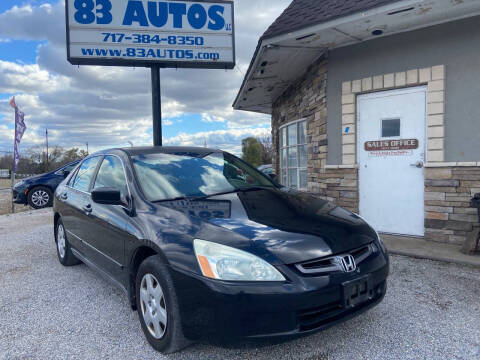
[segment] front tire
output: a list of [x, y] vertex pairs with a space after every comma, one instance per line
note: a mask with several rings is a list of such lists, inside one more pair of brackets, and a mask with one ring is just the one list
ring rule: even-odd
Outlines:
[[30, 206], [35, 209], [41, 209], [47, 207], [51, 207], [53, 203], [53, 199], [52, 192], [49, 188], [42, 186], [38, 186], [29, 191], [27, 199]]
[[184, 337], [181, 325], [181, 315], [179, 310], [177, 297], [171, 276], [167, 267], [159, 256], [151, 256], [145, 260], [140, 266], [136, 278], [136, 298], [137, 310], [142, 329], [148, 341], [154, 349], [165, 354], [173, 353], [179, 351], [190, 344]]
[[65, 266], [72, 266], [77, 265], [82, 262], [76, 258], [72, 252], [71, 248], [66, 236], [66, 232], [63, 223], [60, 218], [57, 222], [55, 229], [55, 240], [58, 258], [60, 263]]

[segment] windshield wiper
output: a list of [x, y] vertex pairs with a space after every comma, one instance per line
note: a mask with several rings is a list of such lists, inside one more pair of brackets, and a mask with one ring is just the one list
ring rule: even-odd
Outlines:
[[178, 196], [180, 197], [171, 198], [156, 200], [152, 201], [153, 203], [166, 202], [173, 201], [188, 200], [192, 200], [203, 197], [204, 196]]
[[181, 196], [173, 198], [163, 199], [152, 201], [154, 203], [174, 201], [187, 200], [194, 201], [206, 199], [210, 197], [241, 192], [257, 191], [269, 189], [273, 189], [274, 187], [253, 186], [251, 187], [246, 187], [234, 189], [222, 192], [205, 195], [201, 195], [197, 196], [196, 195], [190, 196]]
[[200, 200], [215, 196], [216, 196], [235, 193], [242, 192], [256, 191], [272, 189], [273, 187], [253, 186], [252, 187], [248, 187], [238, 188], [232, 190], [211, 194], [202, 196], [194, 197], [194, 200]]

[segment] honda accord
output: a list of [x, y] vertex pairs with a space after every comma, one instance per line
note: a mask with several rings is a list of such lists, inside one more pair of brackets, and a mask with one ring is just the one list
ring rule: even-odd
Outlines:
[[282, 187], [242, 160], [226, 152], [204, 148], [180, 147], [146, 147], [104, 150], [88, 157], [57, 188], [54, 198], [54, 232], [58, 258], [61, 264], [69, 266], [83, 262], [126, 291], [132, 309], [137, 311], [143, 331], [148, 341], [156, 350], [166, 353], [178, 351], [193, 341], [212, 338], [225, 340], [300, 335], [317, 331], [357, 315], [379, 303], [385, 295], [389, 263], [387, 252], [377, 232], [357, 215], [311, 194]]

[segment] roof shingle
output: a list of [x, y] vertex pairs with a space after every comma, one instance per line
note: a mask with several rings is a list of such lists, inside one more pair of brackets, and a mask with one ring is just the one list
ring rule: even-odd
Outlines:
[[270, 26], [263, 35], [262, 38], [268, 38], [276, 36], [330, 20], [377, 7], [390, 3], [396, 2], [400, 0], [293, 0], [292, 2], [276, 20]]

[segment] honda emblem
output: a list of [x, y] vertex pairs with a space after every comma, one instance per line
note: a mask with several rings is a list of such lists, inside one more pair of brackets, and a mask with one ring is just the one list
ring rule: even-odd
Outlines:
[[342, 266], [344, 272], [352, 272], [356, 270], [356, 265], [354, 257], [351, 255], [346, 255], [341, 258], [341, 262]]

